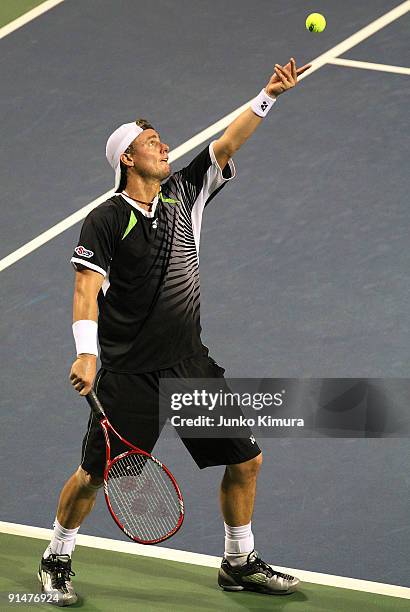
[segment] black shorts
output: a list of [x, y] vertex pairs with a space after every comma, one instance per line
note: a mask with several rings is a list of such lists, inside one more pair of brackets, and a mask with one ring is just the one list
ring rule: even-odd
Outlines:
[[[170, 368], [154, 372], [138, 374], [118, 373], [100, 369], [96, 377], [94, 387], [103, 406], [109, 420], [115, 429], [128, 441], [147, 452], [151, 453], [162, 429], [159, 420], [159, 382], [161, 378], [224, 378], [224, 370], [206, 353], [187, 359]], [[200, 469], [210, 466], [238, 464], [251, 459], [260, 454], [260, 449], [249, 429], [249, 438], [180, 438]], [[95, 476], [102, 476], [105, 465], [105, 444], [101, 426], [91, 412], [86, 433], [83, 440], [81, 465], [84, 470]], [[115, 436], [111, 436], [111, 458], [127, 450]]]

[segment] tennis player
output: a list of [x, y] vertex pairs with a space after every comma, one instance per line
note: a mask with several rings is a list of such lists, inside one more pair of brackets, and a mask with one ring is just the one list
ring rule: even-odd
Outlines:
[[[223, 378], [224, 371], [210, 356], [201, 341], [198, 255], [203, 210], [236, 174], [232, 157], [261, 124], [279, 96], [296, 85], [299, 77], [310, 65], [297, 69], [293, 57], [286, 66], [275, 65], [275, 71], [266, 86], [245, 111], [230, 124], [221, 137], [205, 148], [182, 170], [171, 175], [168, 145], [162, 142], [158, 131], [145, 120], [123, 124], [112, 133], [107, 142], [106, 156], [115, 173], [115, 194], [92, 211], [85, 220], [71, 261], [76, 271], [72, 328], [78, 355], [71, 368], [70, 381], [77, 392], [84, 396], [94, 387], [113, 426], [127, 439], [150, 453], [160, 433], [158, 413], [158, 390], [160, 379], [168, 377], [201, 378]], [[218, 577], [219, 586], [228, 590], [249, 590], [269, 594], [287, 594], [296, 591], [299, 579], [270, 568], [255, 551], [251, 524], [258, 472], [262, 462], [261, 450], [250, 431], [249, 438], [182, 439], [199, 468], [217, 465], [226, 465], [220, 491], [221, 508], [225, 526], [225, 551]], [[105, 461], [105, 444], [99, 421], [91, 414], [83, 442], [80, 466], [65, 484], [60, 496], [52, 539], [41, 560], [39, 574], [43, 592], [58, 597], [58, 605], [73, 605], [78, 599], [72, 583], [71, 558], [78, 529], [93, 508], [98, 490], [102, 486]], [[96, 374], [98, 336], [102, 367]], [[122, 451], [113, 440], [112, 457]]]

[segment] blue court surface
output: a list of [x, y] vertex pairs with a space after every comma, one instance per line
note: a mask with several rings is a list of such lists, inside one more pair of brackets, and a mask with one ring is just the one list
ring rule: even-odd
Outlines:
[[[62, 0], [18, 28], [2, 29], [0, 174], [2, 181], [1, 233], [2, 417], [2, 521], [50, 529], [60, 489], [77, 466], [88, 415], [86, 403], [73, 392], [67, 377], [75, 353], [71, 330], [73, 271], [69, 262], [87, 207], [112, 188], [112, 172], [105, 159], [105, 140], [117, 125], [145, 116], [174, 151], [173, 169], [182, 167], [229, 123], [214, 124], [255, 96], [266, 83], [276, 63], [285, 63], [293, 55], [299, 65], [313, 61], [313, 67], [293, 91], [283, 94], [263, 124], [235, 158], [237, 176], [205, 210], [201, 241], [202, 339], [230, 377], [350, 377], [408, 378], [410, 355], [409, 143], [410, 55], [408, 42], [410, 2], [391, 0], [337, 1], [227, 0], [223, 3], [188, 0]], [[269, 562], [288, 568], [410, 587], [409, 439], [263, 439], [264, 460], [253, 523], [257, 548]], [[223, 553], [223, 524], [219, 513], [217, 491], [223, 467], [199, 471], [177, 437], [162, 436], [154, 452], [176, 473], [186, 497], [187, 517], [183, 529], [166, 544], [168, 548], [218, 557]], [[126, 539], [111, 521], [102, 496], [80, 533], [118, 540]], [[321, 34], [310, 34], [304, 26], [306, 15], [313, 11], [325, 14], [328, 28]]]

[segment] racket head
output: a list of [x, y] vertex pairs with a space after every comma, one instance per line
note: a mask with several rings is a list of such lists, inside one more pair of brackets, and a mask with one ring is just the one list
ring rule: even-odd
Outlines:
[[130, 450], [119, 455], [107, 464], [104, 474], [104, 492], [107, 505], [114, 520], [121, 530], [132, 540], [141, 544], [156, 544], [164, 541], [173, 536], [180, 528], [184, 519], [184, 504], [181, 492], [175, 478], [165, 465], [147, 452], [140, 450]]

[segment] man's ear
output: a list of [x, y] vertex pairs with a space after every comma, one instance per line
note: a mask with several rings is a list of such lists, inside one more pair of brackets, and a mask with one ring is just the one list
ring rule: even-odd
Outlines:
[[129, 154], [125, 153], [122, 153], [120, 157], [120, 161], [125, 165], [129, 167], [130, 167], [134, 166], [134, 162], [132, 158]]

